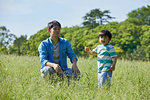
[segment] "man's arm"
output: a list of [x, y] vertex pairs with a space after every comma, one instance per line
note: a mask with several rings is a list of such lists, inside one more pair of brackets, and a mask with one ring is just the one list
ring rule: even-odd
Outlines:
[[76, 74], [80, 74], [80, 72], [77, 66], [77, 61], [74, 57], [74, 59], [72, 59], [73, 64], [72, 67], [72, 72], [74, 72]]
[[62, 71], [60, 66], [58, 65], [60, 64], [50, 63], [52, 62], [48, 62], [44, 65], [54, 68], [54, 70], [58, 73], [63, 73], [63, 71]]
[[40, 63], [41, 61], [42, 66], [46, 66], [45, 65], [48, 61], [47, 55], [48, 55], [46, 51], [47, 51], [46, 48], [46, 47], [43, 42], [41, 42], [38, 48], [40, 59]]
[[80, 72], [77, 66], [77, 58], [71, 46], [71, 45], [67, 39], [67, 45], [66, 43], [67, 47], [67, 55], [69, 58], [72, 64], [72, 72], [74, 72], [76, 74], [80, 74]]

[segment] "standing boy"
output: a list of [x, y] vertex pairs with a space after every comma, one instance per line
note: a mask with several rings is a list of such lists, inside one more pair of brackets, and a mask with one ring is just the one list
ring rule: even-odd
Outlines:
[[85, 47], [85, 51], [86, 51], [91, 54], [97, 54], [97, 58], [98, 72], [98, 86], [104, 88], [109, 88], [111, 84], [109, 83], [111, 83], [112, 71], [116, 70], [115, 69], [115, 67], [117, 60], [117, 55], [113, 46], [109, 44], [110, 41], [112, 37], [111, 33], [107, 30], [102, 30], [99, 34], [98, 36], [99, 40], [99, 43], [100, 41], [101, 45], [99, 45], [94, 49], [91, 51], [89, 47]]

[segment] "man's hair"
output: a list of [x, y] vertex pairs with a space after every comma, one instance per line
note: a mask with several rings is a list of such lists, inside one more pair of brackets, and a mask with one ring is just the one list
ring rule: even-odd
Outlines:
[[61, 25], [58, 21], [54, 20], [48, 23], [48, 29], [50, 29], [54, 27], [59, 26], [61, 29]]
[[98, 38], [101, 36], [108, 36], [111, 41], [112, 36], [111, 32], [110, 32], [107, 30], [103, 30], [101, 31], [100, 32], [98, 36]]

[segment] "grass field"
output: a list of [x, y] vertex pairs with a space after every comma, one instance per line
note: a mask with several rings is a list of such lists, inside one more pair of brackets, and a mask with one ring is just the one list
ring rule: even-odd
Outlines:
[[[78, 61], [78, 66], [81, 72], [82, 76], [82, 78], [78, 81], [71, 81], [69, 87], [67, 79], [63, 81], [56, 77], [55, 79], [51, 80], [47, 78], [46, 78], [42, 80], [40, 78], [40, 69], [41, 65], [40, 62], [39, 57], [31, 56], [22, 56], [4, 55], [0, 55], [0, 100], [35, 100], [150, 100], [150, 62], [136, 61], [118, 60], [116, 68], [117, 69], [113, 72], [112, 83], [110, 90], [105, 90], [97, 87], [97, 65], [96, 58], [92, 59], [79, 58]], [[68, 65], [71, 66], [70, 62]]]

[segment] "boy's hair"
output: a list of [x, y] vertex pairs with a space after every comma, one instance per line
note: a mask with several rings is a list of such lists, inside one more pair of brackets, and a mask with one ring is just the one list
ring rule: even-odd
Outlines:
[[50, 29], [56, 26], [59, 26], [61, 29], [61, 25], [58, 21], [54, 20], [48, 23], [48, 29]]
[[112, 36], [111, 32], [110, 32], [107, 30], [103, 30], [101, 31], [100, 32], [98, 36], [98, 38], [101, 36], [108, 36], [111, 41]]

